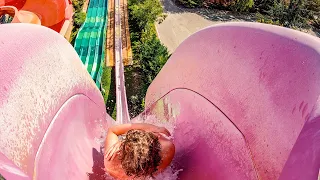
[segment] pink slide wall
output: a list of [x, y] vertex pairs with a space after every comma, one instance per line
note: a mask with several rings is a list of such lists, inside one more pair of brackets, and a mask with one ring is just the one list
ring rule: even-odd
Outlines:
[[[27, 24], [8, 24], [0, 26], [1, 36], [0, 45], [1, 52], [0, 57], [1, 70], [0, 83], [0, 161], [6, 162], [7, 166], [0, 165], [0, 174], [4, 175], [9, 180], [21, 173], [14, 169], [19, 168], [27, 177], [38, 179], [87, 179], [87, 174], [92, 172], [94, 152], [100, 151], [100, 145], [97, 140], [107, 128], [112, 119], [106, 114], [104, 102], [102, 96], [71, 45], [59, 34], [42, 26]], [[10, 159], [13, 163], [9, 163], [6, 159]], [[108, 117], [110, 121], [106, 121]]]
[[177, 167], [185, 170], [180, 174], [183, 179], [245, 179], [278, 179], [283, 169], [282, 179], [317, 179], [320, 165], [320, 143], [318, 98], [320, 94], [320, 39], [294, 30], [276, 26], [254, 23], [226, 23], [221, 25], [208, 28], [194, 34], [184, 41], [172, 55], [149, 88], [146, 99], [147, 114], [155, 115], [160, 120], [168, 120], [177, 126], [174, 134], [178, 149], [175, 162]]
[[[320, 71], [320, 39], [290, 29], [255, 23], [228, 23], [204, 29], [194, 34], [184, 41], [173, 54], [149, 88], [146, 97], [146, 111], [133, 120], [161, 124], [172, 129], [177, 152], [172, 164], [178, 169], [184, 169], [179, 174], [180, 179], [298, 179], [311, 180], [319, 177], [320, 157], [320, 121], [319, 117]], [[48, 28], [27, 24], [0, 25], [0, 65], [0, 174], [9, 179], [84, 179], [88, 179], [87, 173], [103, 174], [99, 139], [113, 120], [106, 114], [103, 98], [70, 44], [61, 36]]]

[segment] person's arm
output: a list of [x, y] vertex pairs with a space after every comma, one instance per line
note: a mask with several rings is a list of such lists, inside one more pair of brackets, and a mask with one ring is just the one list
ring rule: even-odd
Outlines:
[[169, 131], [165, 128], [163, 127], [159, 127], [151, 124], [145, 123], [130, 123], [132, 124], [127, 124], [117, 125], [110, 128], [109, 128], [108, 132], [112, 133], [118, 136], [126, 133], [130, 130], [135, 129], [143, 130], [151, 132], [160, 133], [162, 133], [168, 136], [171, 136]]
[[162, 161], [158, 168], [158, 172], [160, 172], [162, 171], [171, 164], [173, 157], [174, 159], [175, 151], [175, 146], [172, 141], [168, 140], [165, 140], [162, 144], [162, 150], [161, 154], [162, 158]]
[[105, 144], [105, 158], [107, 158], [107, 160], [112, 160], [113, 158], [113, 154], [118, 151], [119, 145], [120, 145], [118, 141], [118, 136], [127, 133], [129, 130], [134, 129], [138, 129], [156, 133], [162, 133], [168, 136], [171, 136], [170, 132], [165, 128], [163, 127], [159, 127], [151, 124], [143, 123], [133, 123], [131, 124], [126, 124], [116, 125], [109, 128], [108, 131]]

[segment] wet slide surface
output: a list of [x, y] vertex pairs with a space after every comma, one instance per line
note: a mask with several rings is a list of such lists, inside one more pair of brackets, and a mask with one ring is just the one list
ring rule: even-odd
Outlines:
[[[319, 179], [320, 157], [320, 99], [320, 60], [320, 39], [287, 28], [255, 23], [227, 23], [205, 29], [191, 36], [182, 43], [171, 57], [150, 86], [146, 96], [146, 111], [131, 121], [137, 120], [165, 126], [172, 131], [173, 139], [176, 146], [176, 153], [172, 165], [179, 171], [179, 179], [186, 180], [202, 179], [261, 180], [277, 179], [284, 180], [298, 179], [309, 180]], [[103, 155], [101, 144], [107, 129], [114, 121], [107, 115], [103, 97], [80, 60], [73, 47], [59, 34], [42, 26], [20, 23], [0, 25], [1, 42], [0, 65], [0, 84], [0, 173], [7, 179], [33, 179], [38, 180], [79, 179], [98, 179], [94, 173], [103, 173]], [[122, 65], [120, 57], [118, 74], [121, 74]], [[121, 47], [121, 43], [117, 43], [117, 48]]]
[[106, 35], [107, 13], [107, 8], [108, 0], [91, 0], [88, 7], [87, 16], [85, 21], [83, 25], [80, 29], [76, 39], [74, 47], [78, 54], [81, 60], [87, 69], [92, 78], [96, 83], [97, 86], [100, 87], [101, 81], [101, 77], [103, 69], [102, 68], [102, 64], [104, 63], [105, 55], [105, 43]]
[[120, 0], [115, 0], [115, 39], [115, 52], [114, 50], [115, 58], [115, 65], [116, 87], [116, 95], [117, 111], [117, 115], [116, 120], [121, 124], [130, 122], [130, 118], [128, 109], [126, 93], [125, 85], [124, 70], [124, 64], [123, 51], [122, 37], [126, 35], [122, 33], [121, 29], [125, 24], [121, 24], [121, 19]]

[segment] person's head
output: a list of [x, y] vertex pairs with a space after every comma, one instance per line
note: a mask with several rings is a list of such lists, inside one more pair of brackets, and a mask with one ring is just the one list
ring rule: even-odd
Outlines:
[[122, 167], [128, 176], [141, 177], [153, 176], [153, 174], [158, 170], [157, 168], [161, 161], [161, 156], [160, 154], [161, 150], [161, 146], [158, 137], [151, 132], [147, 132], [142, 130], [131, 130], [127, 132], [127, 133], [125, 138], [122, 143], [120, 147], [119, 158], [121, 162]]

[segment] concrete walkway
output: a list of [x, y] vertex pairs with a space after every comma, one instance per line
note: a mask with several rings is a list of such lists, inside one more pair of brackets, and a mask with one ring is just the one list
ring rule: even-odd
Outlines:
[[197, 31], [209, 26], [217, 23], [206, 19], [201, 16], [194, 13], [184, 11], [184, 10], [178, 7], [170, 0], [161, 0], [164, 8], [164, 12], [168, 15], [164, 21], [160, 24], [157, 23], [156, 26], [157, 32], [160, 40], [168, 49], [171, 53], [177, 48], [180, 43], [190, 35]]
[[[156, 27], [158, 36], [161, 41], [168, 49], [172, 53], [179, 45], [183, 41], [192, 34], [202, 29], [212, 25], [227, 22], [238, 22], [242, 21], [249, 22], [256, 22], [256, 15], [254, 14], [233, 13], [233, 12], [210, 9], [199, 8], [189, 9], [179, 7], [172, 2], [175, 0], [160, 0], [162, 4], [164, 9], [164, 13], [167, 14], [167, 18], [160, 24], [156, 23]], [[320, 32], [316, 32], [315, 30], [308, 29], [310, 30], [300, 30], [311, 35], [320, 37]]]

